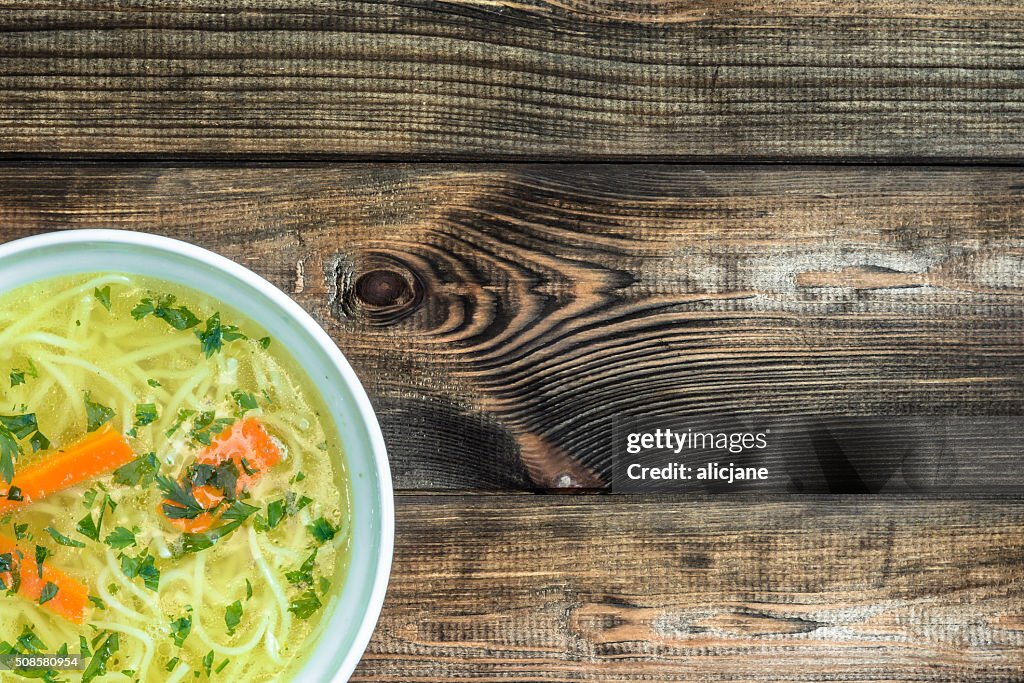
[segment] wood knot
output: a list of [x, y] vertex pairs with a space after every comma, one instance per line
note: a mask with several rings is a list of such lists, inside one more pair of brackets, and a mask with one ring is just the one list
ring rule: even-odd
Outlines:
[[377, 252], [363, 255], [358, 266], [346, 277], [339, 274], [339, 290], [341, 294], [341, 313], [348, 318], [363, 320], [373, 325], [386, 325], [393, 324], [405, 318], [419, 308], [423, 301], [426, 288], [422, 279], [408, 263], [395, 255]]
[[383, 308], [405, 305], [409, 303], [413, 297], [412, 286], [401, 274], [392, 270], [378, 269], [363, 274], [355, 282], [355, 294], [363, 304], [370, 307]]

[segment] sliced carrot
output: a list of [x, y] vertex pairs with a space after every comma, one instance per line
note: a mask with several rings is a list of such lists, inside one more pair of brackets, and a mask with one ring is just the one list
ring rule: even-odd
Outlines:
[[0, 499], [0, 514], [28, 505], [45, 497], [121, 467], [134, 459], [135, 455], [125, 438], [108, 425], [106, 425], [65, 450], [58, 452], [42, 461], [24, 468], [17, 472], [10, 483], [10, 488], [18, 487], [21, 493], [21, 501], [9, 500], [5, 491]]
[[13, 540], [0, 535], [0, 554], [12, 554], [12, 571], [0, 573], [0, 577], [9, 588], [14, 584], [13, 572], [18, 572], [20, 582], [18, 594], [31, 601], [37, 603], [47, 583], [53, 583], [58, 589], [55, 596], [40, 606], [53, 612], [77, 624], [83, 623], [88, 606], [88, 589], [85, 584], [44, 562], [40, 578], [39, 566], [28, 552], [19, 549]]
[[[258, 481], [264, 472], [281, 461], [281, 452], [259, 418], [251, 417], [234, 423], [222, 432], [205, 448], [197, 456], [196, 463], [216, 466], [228, 460], [233, 461], [239, 473], [236, 494], [249, 488]], [[186, 532], [197, 533], [208, 530], [219, 517], [219, 513], [203, 513], [192, 519], [168, 519], [171, 523]], [[194, 488], [193, 495], [202, 507], [211, 509], [221, 502], [224, 497], [221, 491], [209, 485]], [[254, 472], [248, 475], [247, 470]]]

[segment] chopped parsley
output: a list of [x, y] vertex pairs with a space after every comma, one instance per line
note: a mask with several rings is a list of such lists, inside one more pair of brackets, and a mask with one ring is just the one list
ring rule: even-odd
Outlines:
[[267, 506], [267, 524], [269, 528], [276, 528], [285, 517], [286, 515], [286, 505], [284, 499], [273, 501]]
[[211, 486], [220, 491], [226, 500], [231, 501], [237, 499], [239, 472], [233, 460], [227, 459], [215, 466], [203, 463], [194, 463], [186, 469], [186, 478], [190, 481], [193, 488], [205, 486]]
[[172, 658], [166, 663], [165, 668], [166, 672], [172, 672], [177, 666], [181, 659], [177, 656]]
[[38, 653], [46, 650], [46, 645], [38, 636], [32, 627], [24, 626], [22, 631], [17, 640], [18, 645], [24, 650], [33, 653]]
[[149, 486], [155, 479], [159, 466], [156, 454], [151, 452], [140, 456], [114, 471], [113, 476], [116, 483], [128, 486]]
[[10, 371], [10, 385], [12, 388], [26, 383], [26, 375], [33, 378], [38, 378], [39, 376], [37, 369], [31, 360], [28, 359], [27, 370], [25, 370], [14, 368]]
[[72, 539], [62, 534], [50, 526], [45, 529], [48, 534], [60, 545], [69, 547], [84, 548], [86, 544], [82, 542]]
[[120, 563], [122, 571], [127, 577], [133, 579], [137, 577], [142, 578], [145, 586], [150, 590], [157, 591], [159, 587], [160, 577], [160, 571], [156, 568], [153, 557], [148, 550], [143, 550], [138, 556], [134, 558], [123, 553], [119, 555]]
[[86, 537], [95, 541], [99, 541], [100, 531], [105, 508], [101, 506], [98, 518], [98, 521], [94, 520], [91, 511], [76, 524], [76, 531]]
[[259, 345], [265, 350], [269, 348], [272, 342], [271, 337], [265, 336], [258, 340]]
[[[89, 595], [88, 598], [90, 602], [100, 610], [105, 610], [106, 606], [105, 602], [98, 596]], [[84, 639], [83, 644], [84, 646]]]
[[246, 601], [252, 598], [253, 592], [252, 585], [247, 577], [245, 580], [246, 588]]
[[113, 409], [91, 401], [91, 392], [86, 391], [84, 395], [87, 417], [87, 431], [91, 432], [95, 431], [108, 422], [116, 415]]
[[27, 438], [34, 452], [49, 448], [50, 442], [39, 430], [36, 416], [33, 412], [17, 415], [0, 415], [0, 475], [8, 484], [14, 477], [14, 462], [23, 452], [22, 447], [19, 442]]
[[45, 546], [35, 545], [35, 560], [37, 564], [37, 568], [38, 578], [42, 580], [44, 560], [51, 554]]
[[231, 391], [231, 396], [239, 409], [239, 416], [250, 410], [256, 410], [258, 405], [254, 394], [237, 390]]
[[227, 667], [230, 662], [230, 658], [225, 658], [217, 667], [214, 671], [214, 673], [220, 673]]
[[288, 610], [300, 619], [307, 619], [315, 613], [322, 605], [320, 600], [315, 591], [310, 588], [291, 600]]
[[192, 607], [186, 607], [187, 613], [186, 615], [174, 620], [170, 624], [171, 634], [177, 647], [182, 647], [186, 639], [190, 634], [192, 626]]
[[191, 481], [187, 476], [180, 482], [172, 478], [162, 475], [156, 475], [155, 480], [157, 485], [164, 494], [167, 500], [162, 504], [162, 510], [169, 519], [194, 519], [207, 510], [196, 500], [193, 491], [193, 486]]
[[320, 517], [307, 525], [307, 529], [316, 541], [321, 544], [333, 539], [337, 533], [337, 529], [328, 521], [324, 517]]
[[214, 651], [210, 650], [204, 657], [202, 661], [204, 671], [208, 677], [210, 676], [214, 657]]
[[196, 330], [195, 333], [200, 341], [202, 350], [205, 356], [209, 358], [222, 349], [223, 343], [247, 338], [236, 325], [222, 325], [219, 311], [206, 320], [205, 330]]
[[144, 298], [130, 311], [134, 319], [140, 320], [150, 315], [165, 321], [168, 325], [180, 331], [193, 328], [200, 323], [199, 318], [184, 306], [174, 307], [176, 297], [172, 295], [162, 295], [155, 298]]
[[225, 622], [229, 635], [233, 635], [236, 629], [240, 623], [243, 611], [241, 601], [237, 600], [228, 606], [225, 611]]
[[48, 581], [41, 591], [38, 603], [41, 605], [49, 601], [55, 597], [59, 590], [57, 585]]
[[226, 523], [201, 533], [186, 533], [182, 534], [175, 550], [177, 555], [202, 551], [211, 547], [241, 526], [247, 518], [259, 509], [240, 500], [235, 500], [226, 508], [221, 517]]
[[[104, 675], [107, 671], [107, 664], [109, 660], [119, 649], [119, 637], [117, 632], [111, 632], [96, 650], [82, 675], [82, 683], [89, 683], [98, 676]], [[98, 637], [102, 637], [104, 632], [101, 632]]]
[[196, 414], [196, 410], [186, 409], [180, 409], [174, 423], [164, 434], [169, 438], [180, 429], [183, 424], [191, 417]]
[[94, 296], [109, 313], [111, 311], [110, 286], [108, 285], [101, 289], [99, 288], [94, 288]]
[[155, 404], [151, 403], [145, 404], [137, 404], [135, 411], [135, 426], [138, 427], [149, 425], [157, 420], [159, 416]]
[[147, 380], [147, 384], [151, 387], [154, 388], [158, 388], [162, 386], [160, 382], [154, 379], [151, 378]]
[[312, 585], [313, 581], [313, 573], [317, 556], [318, 549], [314, 549], [311, 555], [303, 561], [298, 570], [287, 572], [286, 577], [290, 583], [297, 585]]
[[114, 549], [122, 549], [127, 547], [136, 545], [136, 535], [139, 531], [139, 527], [133, 527], [133, 529], [128, 529], [121, 526], [116, 526], [114, 531], [107, 535], [104, 541], [107, 545]]
[[205, 446], [210, 446], [214, 438], [222, 433], [226, 428], [231, 426], [235, 422], [235, 418], [216, 418], [214, 411], [203, 411], [196, 416], [193, 422], [189, 435], [190, 439]]

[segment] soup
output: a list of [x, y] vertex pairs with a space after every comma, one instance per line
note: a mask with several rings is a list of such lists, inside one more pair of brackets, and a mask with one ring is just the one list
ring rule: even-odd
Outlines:
[[295, 674], [344, 583], [349, 554], [350, 494], [339, 438], [305, 373], [251, 321], [203, 294], [158, 279], [114, 273], [95, 273], [47, 280], [0, 295], [0, 591], [0, 654], [34, 653], [82, 655], [79, 670], [3, 672], [2, 676], [44, 676], [44, 680], [170, 682], [186, 680], [285, 681]]

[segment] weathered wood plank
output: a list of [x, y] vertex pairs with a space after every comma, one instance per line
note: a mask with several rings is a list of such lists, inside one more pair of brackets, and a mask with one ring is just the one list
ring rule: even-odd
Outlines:
[[706, 499], [600, 497], [474, 496], [398, 497], [398, 541], [388, 598], [375, 636], [353, 680], [378, 682], [507, 681], [942, 681], [1008, 681], [1024, 679], [1024, 509], [1018, 504], [840, 497], [763, 501], [738, 497]]
[[912, 2], [847, 0], [826, 2], [748, 0], [650, 3], [609, 0], [330, 2], [311, 0], [176, 0], [154, 4], [108, 0], [1, 0], [0, 5], [0, 153], [209, 155], [254, 154], [477, 158], [869, 159], [954, 159], [1020, 160], [1024, 155], [1024, 7], [1011, 0]]
[[638, 407], [652, 416], [731, 411], [835, 415], [911, 414], [1022, 415], [1024, 405], [1024, 171], [1014, 169], [593, 166], [273, 165], [266, 168], [12, 165], [0, 168], [0, 240], [52, 229], [87, 227], [142, 229], [189, 239], [247, 264], [286, 290], [320, 319], [356, 367], [381, 411], [400, 488], [600, 487], [609, 481], [611, 419]]

